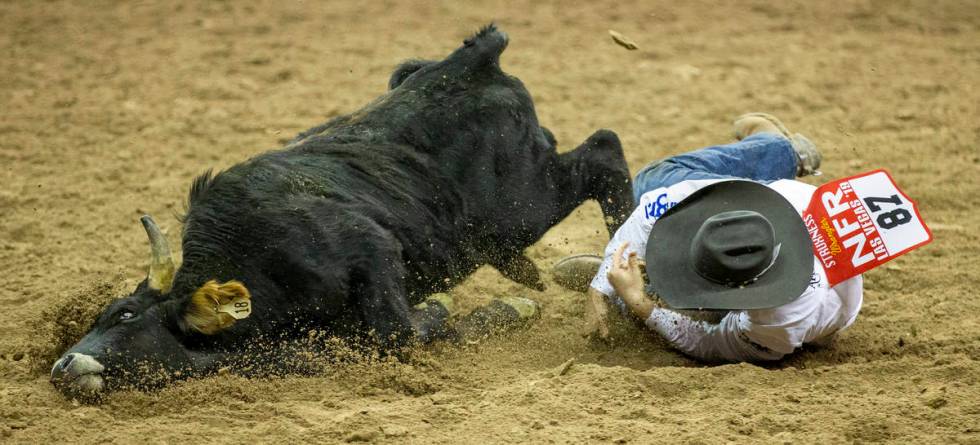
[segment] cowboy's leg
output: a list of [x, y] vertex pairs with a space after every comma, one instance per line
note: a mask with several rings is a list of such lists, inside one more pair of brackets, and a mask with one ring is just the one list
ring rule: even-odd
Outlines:
[[789, 139], [770, 133], [757, 133], [737, 142], [729, 144], [713, 146], [671, 157], [648, 165], [639, 171], [633, 182], [635, 202], [639, 203], [639, 197], [644, 193], [657, 188], [670, 186], [686, 180], [739, 178], [768, 183], [776, 180], [795, 178], [797, 173], [797, 156]]

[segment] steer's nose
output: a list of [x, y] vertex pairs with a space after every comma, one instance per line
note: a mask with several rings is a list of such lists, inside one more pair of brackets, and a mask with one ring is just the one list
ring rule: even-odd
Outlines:
[[52, 368], [52, 379], [59, 379], [64, 377], [73, 378], [88, 374], [98, 374], [103, 372], [105, 368], [100, 362], [90, 355], [79, 353], [69, 353], [64, 356], [55, 363]]
[[67, 370], [73, 361], [76, 355], [75, 353], [71, 353], [66, 355], [56, 363], [56, 367], [63, 371]]
[[69, 353], [54, 363], [51, 373], [52, 380], [59, 380], [64, 378], [73, 379], [83, 375], [102, 373], [105, 369], [103, 365], [93, 357], [89, 355], [80, 353]]
[[82, 353], [68, 353], [53, 364], [51, 372], [51, 380], [55, 386], [68, 396], [83, 398], [94, 397], [99, 393], [104, 390], [105, 386], [101, 373], [105, 370], [104, 366], [93, 357]]
[[52, 367], [51, 374], [51, 381], [56, 382], [62, 380], [65, 376], [67, 367], [74, 358], [72, 354], [69, 354], [56, 361]]

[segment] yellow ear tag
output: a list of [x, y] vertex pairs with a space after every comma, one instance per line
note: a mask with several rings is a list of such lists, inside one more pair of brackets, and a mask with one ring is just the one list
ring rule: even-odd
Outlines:
[[232, 300], [225, 304], [218, 305], [216, 311], [220, 313], [225, 313], [238, 320], [246, 318], [251, 314], [251, 307], [250, 300], [247, 296], [241, 295], [237, 295]]

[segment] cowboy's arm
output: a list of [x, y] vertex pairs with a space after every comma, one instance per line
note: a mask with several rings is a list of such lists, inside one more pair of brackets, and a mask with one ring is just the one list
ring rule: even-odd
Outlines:
[[608, 273], [610, 281], [614, 284], [618, 295], [622, 300], [630, 312], [641, 320], [647, 320], [656, 306], [652, 300], [646, 296], [643, 287], [643, 279], [639, 264], [637, 264], [625, 270], [613, 270]]
[[[648, 219], [642, 206], [638, 206], [609, 241], [604, 250], [602, 264], [590, 284], [590, 290], [609, 298], [615, 303], [617, 294], [615, 288], [608, 278], [608, 274], [613, 268], [616, 254], [622, 243], [630, 243], [630, 252], [635, 252], [641, 255], [645, 252], [647, 241], [653, 222]], [[644, 197], [641, 203], [649, 199]], [[624, 252], [619, 252], [621, 259]]]
[[[648, 235], [653, 222], [649, 220], [643, 204], [651, 199], [645, 194], [640, 203], [630, 216], [611, 238], [604, 251], [604, 259], [587, 292], [586, 316], [588, 321], [588, 329], [590, 333], [598, 334], [602, 338], [607, 338], [609, 333], [608, 326], [608, 303], [611, 303], [625, 310], [624, 303], [619, 297], [613, 285], [608, 279], [608, 274], [612, 268], [616, 252], [623, 242], [628, 242], [636, 248], [635, 252], [645, 252], [645, 247]], [[663, 191], [659, 188], [657, 192]]]
[[648, 327], [658, 333], [673, 346], [685, 354], [697, 359], [707, 361], [728, 361], [732, 362], [778, 360], [783, 354], [762, 348], [748, 341], [739, 327], [739, 318], [745, 314], [741, 312], [731, 312], [718, 323], [695, 320], [683, 314], [668, 309], [654, 308], [644, 322]]
[[645, 294], [640, 264], [635, 253], [630, 253], [625, 261], [622, 256], [630, 244], [624, 242], [613, 255], [614, 263], [607, 275], [609, 281], [630, 312], [645, 322], [648, 327], [657, 332], [677, 349], [690, 356], [704, 361], [753, 361], [778, 359], [782, 356], [754, 345], [743, 335], [739, 325], [739, 318], [744, 312], [731, 312], [718, 323], [695, 320], [681, 313], [659, 307]]

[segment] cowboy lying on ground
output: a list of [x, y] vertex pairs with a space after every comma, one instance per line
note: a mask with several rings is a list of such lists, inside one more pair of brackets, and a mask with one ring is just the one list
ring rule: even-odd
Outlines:
[[[593, 333], [608, 338], [607, 301], [655, 331], [683, 353], [704, 361], [776, 361], [805, 343], [824, 343], [854, 322], [862, 302], [862, 277], [858, 275], [831, 288], [813, 253], [811, 241], [800, 216], [816, 188], [792, 178], [816, 174], [821, 158], [814, 145], [800, 134], [791, 134], [777, 118], [763, 113], [750, 113], [735, 119], [736, 143], [705, 148], [649, 164], [638, 173], [633, 184], [637, 207], [607, 245], [603, 258], [582, 254], [562, 260], [556, 267], [556, 280], [575, 288], [575, 275], [585, 269], [595, 272], [588, 289], [588, 314]], [[717, 322], [692, 318], [687, 310], [715, 311]], [[643, 267], [651, 281], [644, 290]], [[650, 295], [660, 298], [667, 306], [655, 304]]]

